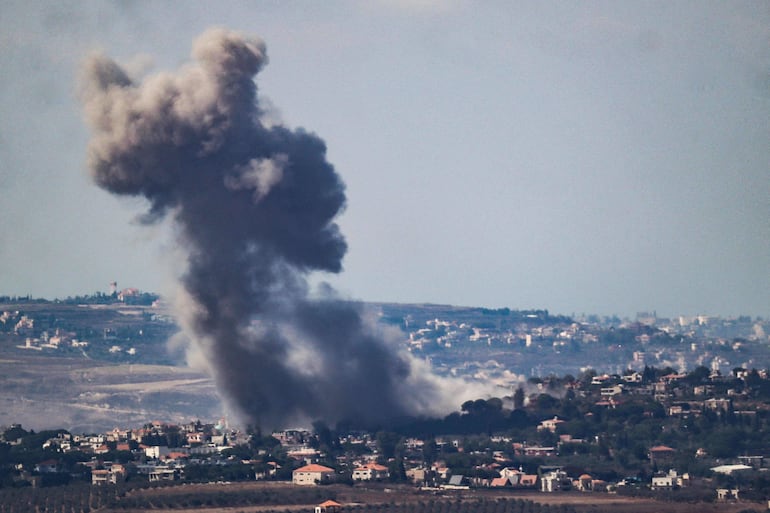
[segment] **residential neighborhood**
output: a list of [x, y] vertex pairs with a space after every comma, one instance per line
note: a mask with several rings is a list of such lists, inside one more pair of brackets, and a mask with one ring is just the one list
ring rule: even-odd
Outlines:
[[[680, 373], [700, 366], [726, 374], [736, 367], [770, 369], [770, 320], [741, 316], [726, 318], [702, 315], [664, 318], [653, 312], [639, 312], [634, 319], [592, 315], [569, 316], [552, 314], [545, 310], [492, 309], [423, 304], [413, 305], [370, 303], [367, 308], [376, 313], [381, 324], [397, 327], [402, 334], [402, 344], [406, 350], [430, 362], [434, 370], [441, 374], [474, 378], [509, 388], [523, 377], [576, 374], [590, 369], [619, 374], [629, 369], [640, 371], [646, 366], [669, 367]], [[106, 361], [172, 363], [157, 348], [178, 330], [167, 304], [157, 296], [131, 288], [104, 294], [53, 301], [0, 297], [0, 335], [19, 350], [54, 356], [81, 355]]]
[[[587, 373], [576, 378], [530, 378], [510, 397], [472, 400], [444, 419], [416, 419], [386, 431], [337, 431], [319, 423], [311, 429], [295, 428], [264, 435], [252, 428], [246, 431], [228, 425], [226, 418], [210, 424], [197, 420], [179, 426], [157, 421], [134, 428], [121, 426], [104, 433], [78, 434], [60, 430], [35, 433], [17, 424], [2, 430], [1, 485], [43, 487], [85, 481], [96, 487], [133, 483], [227, 482], [249, 480], [288, 482], [299, 487], [314, 487], [332, 484], [403, 483], [424, 491], [501, 490], [549, 493], [670, 494], [724, 501], [743, 499], [761, 500], [770, 493], [770, 481], [767, 477], [770, 439], [765, 428], [770, 420], [770, 381], [765, 371], [737, 370], [727, 377], [702, 367], [686, 374], [646, 367], [638, 380], [631, 372], [621, 375]], [[608, 397], [602, 392], [610, 386], [620, 387], [618, 392]]]
[[[770, 479], [766, 477], [770, 452], [770, 399], [768, 323], [761, 319], [703, 317], [667, 319], [644, 313], [633, 319], [558, 316], [541, 311], [382, 304], [372, 306], [381, 325], [399, 328], [405, 349], [425, 360], [439, 373], [493, 384], [499, 393], [458, 404], [456, 411], [441, 418], [403, 418], [386, 425], [359, 425], [353, 420], [329, 427], [322, 422], [266, 433], [257, 426], [242, 426], [224, 417], [216, 421], [155, 419], [91, 432], [52, 426], [36, 431], [8, 420], [0, 441], [0, 490], [38, 489], [85, 484], [94, 489], [205, 483], [262, 482], [309, 490], [333, 486], [368, 487], [407, 486], [419, 493], [577, 493], [710, 501], [760, 501], [770, 498]], [[138, 381], [134, 401], [146, 401], [141, 380], [171, 376], [170, 386], [181, 412], [187, 398], [200, 400], [200, 378], [184, 374], [184, 380], [173, 379], [181, 366], [167, 365], [173, 354], [165, 351], [165, 341], [176, 328], [161, 301], [138, 305], [104, 297], [86, 304], [79, 299], [71, 304], [19, 303], [1, 310], [0, 323], [3, 356], [38, 362], [98, 362], [102, 365], [125, 365], [128, 380]], [[107, 393], [115, 388], [107, 381], [95, 392], [89, 367], [79, 364], [75, 373], [84, 388], [78, 400], [90, 409], [93, 400], [105, 412], [125, 410], [126, 395]], [[173, 383], [183, 384], [189, 396], [181, 396]]]
[[522, 377], [575, 374], [591, 369], [619, 374], [629, 369], [640, 371], [646, 366], [668, 367], [681, 372], [701, 366], [727, 374], [735, 367], [756, 368], [770, 368], [770, 354], [768, 350], [770, 323], [765, 319], [743, 316], [728, 318], [701, 315], [670, 318], [658, 317], [655, 312], [640, 312], [632, 319], [591, 315], [569, 316], [551, 314], [546, 310], [525, 310], [466, 308], [435, 305], [405, 305], [377, 304], [382, 321], [400, 327], [408, 339], [407, 346], [412, 353], [428, 358], [436, 369], [449, 375], [473, 376], [508, 388]]

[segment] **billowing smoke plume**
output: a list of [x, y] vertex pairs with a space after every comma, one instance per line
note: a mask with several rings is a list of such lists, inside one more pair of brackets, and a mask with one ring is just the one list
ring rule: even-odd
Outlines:
[[156, 74], [136, 83], [120, 65], [100, 54], [85, 63], [80, 93], [93, 134], [89, 147], [89, 166], [96, 184], [113, 193], [145, 197], [151, 206], [144, 218], [147, 223], [170, 217], [178, 228], [180, 246], [187, 259], [181, 279], [188, 302], [182, 314], [184, 329], [204, 355], [222, 395], [248, 421], [271, 427], [305, 419], [353, 419], [374, 421], [425, 411], [442, 399], [437, 380], [383, 337], [377, 336], [356, 306], [330, 297], [320, 300], [308, 299], [307, 273], [316, 270], [338, 273], [347, 245], [334, 220], [345, 206], [345, 186], [325, 156], [325, 143], [313, 133], [264, 123], [253, 78], [267, 62], [264, 42], [222, 29], [211, 29], [194, 41], [192, 63], [173, 74]]

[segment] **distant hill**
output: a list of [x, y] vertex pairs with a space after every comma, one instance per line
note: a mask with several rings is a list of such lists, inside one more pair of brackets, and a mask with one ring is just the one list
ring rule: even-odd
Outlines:
[[[149, 304], [129, 304], [114, 297], [100, 295], [59, 301], [0, 297], [0, 423], [21, 422], [32, 427], [108, 427], [117, 423], [142, 422], [149, 418], [180, 421], [198, 417], [217, 418], [225, 414], [212, 382], [203, 372], [187, 368], [184, 354], [178, 349], [171, 350], [167, 340], [179, 331], [170, 310], [155, 295]], [[512, 392], [522, 380], [535, 376], [578, 374], [587, 370], [619, 373], [626, 369], [642, 370], [646, 365], [680, 371], [702, 366], [728, 374], [735, 368], [770, 368], [770, 323], [761, 319], [680, 318], [672, 320], [648, 316], [641, 322], [591, 316], [579, 319], [550, 314], [547, 310], [515, 310], [428, 304], [366, 303], [392, 338], [417, 357], [429, 360], [437, 373], [497, 383], [503, 394]]]

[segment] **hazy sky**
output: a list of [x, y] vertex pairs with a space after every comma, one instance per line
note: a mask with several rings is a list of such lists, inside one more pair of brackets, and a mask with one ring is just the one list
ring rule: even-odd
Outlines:
[[264, 38], [270, 62], [257, 78], [260, 95], [270, 101], [285, 124], [314, 131], [328, 143], [328, 157], [347, 184], [348, 208], [339, 221], [350, 245], [341, 276], [322, 276], [347, 296], [372, 301], [427, 302], [514, 308], [547, 308], [553, 312], [633, 315], [636, 311], [655, 310], [660, 314], [770, 315], [770, 2], [517, 2], [369, 1], [204, 3], [200, 2], [5, 2], [0, 3], [0, 293], [56, 297], [107, 290], [109, 281], [150, 291], [167, 291], [175, 261], [168, 229], [140, 227], [133, 221], [146, 205], [111, 196], [90, 183], [84, 162], [88, 135], [74, 90], [80, 62], [93, 50], [101, 49], [141, 73], [175, 69], [189, 60], [191, 41], [210, 25], [221, 25]]

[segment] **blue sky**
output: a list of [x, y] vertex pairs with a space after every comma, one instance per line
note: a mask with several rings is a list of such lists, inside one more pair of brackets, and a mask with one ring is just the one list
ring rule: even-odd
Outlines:
[[292, 127], [304, 127], [326, 140], [329, 158], [347, 184], [348, 206], [339, 223], [350, 245], [342, 274], [314, 278], [329, 281], [346, 296], [373, 301], [426, 302], [518, 308], [547, 308], [556, 313], [632, 314], [655, 309], [659, 314], [770, 315], [770, 8], [766, 2], [444, 2], [405, 1], [225, 2], [221, 4], [172, 2], [3, 2], [0, 14], [0, 293], [53, 297], [107, 290], [109, 281], [146, 290], [169, 291], [178, 262], [168, 226], [143, 227], [133, 221], [143, 210], [143, 201], [115, 198], [90, 183], [84, 160], [89, 136], [74, 92], [78, 67], [87, 54], [100, 49], [140, 73], [175, 69], [189, 60], [191, 40], [211, 25], [221, 25], [263, 38], [271, 61], [257, 77], [260, 94], [274, 105], [273, 116]]

